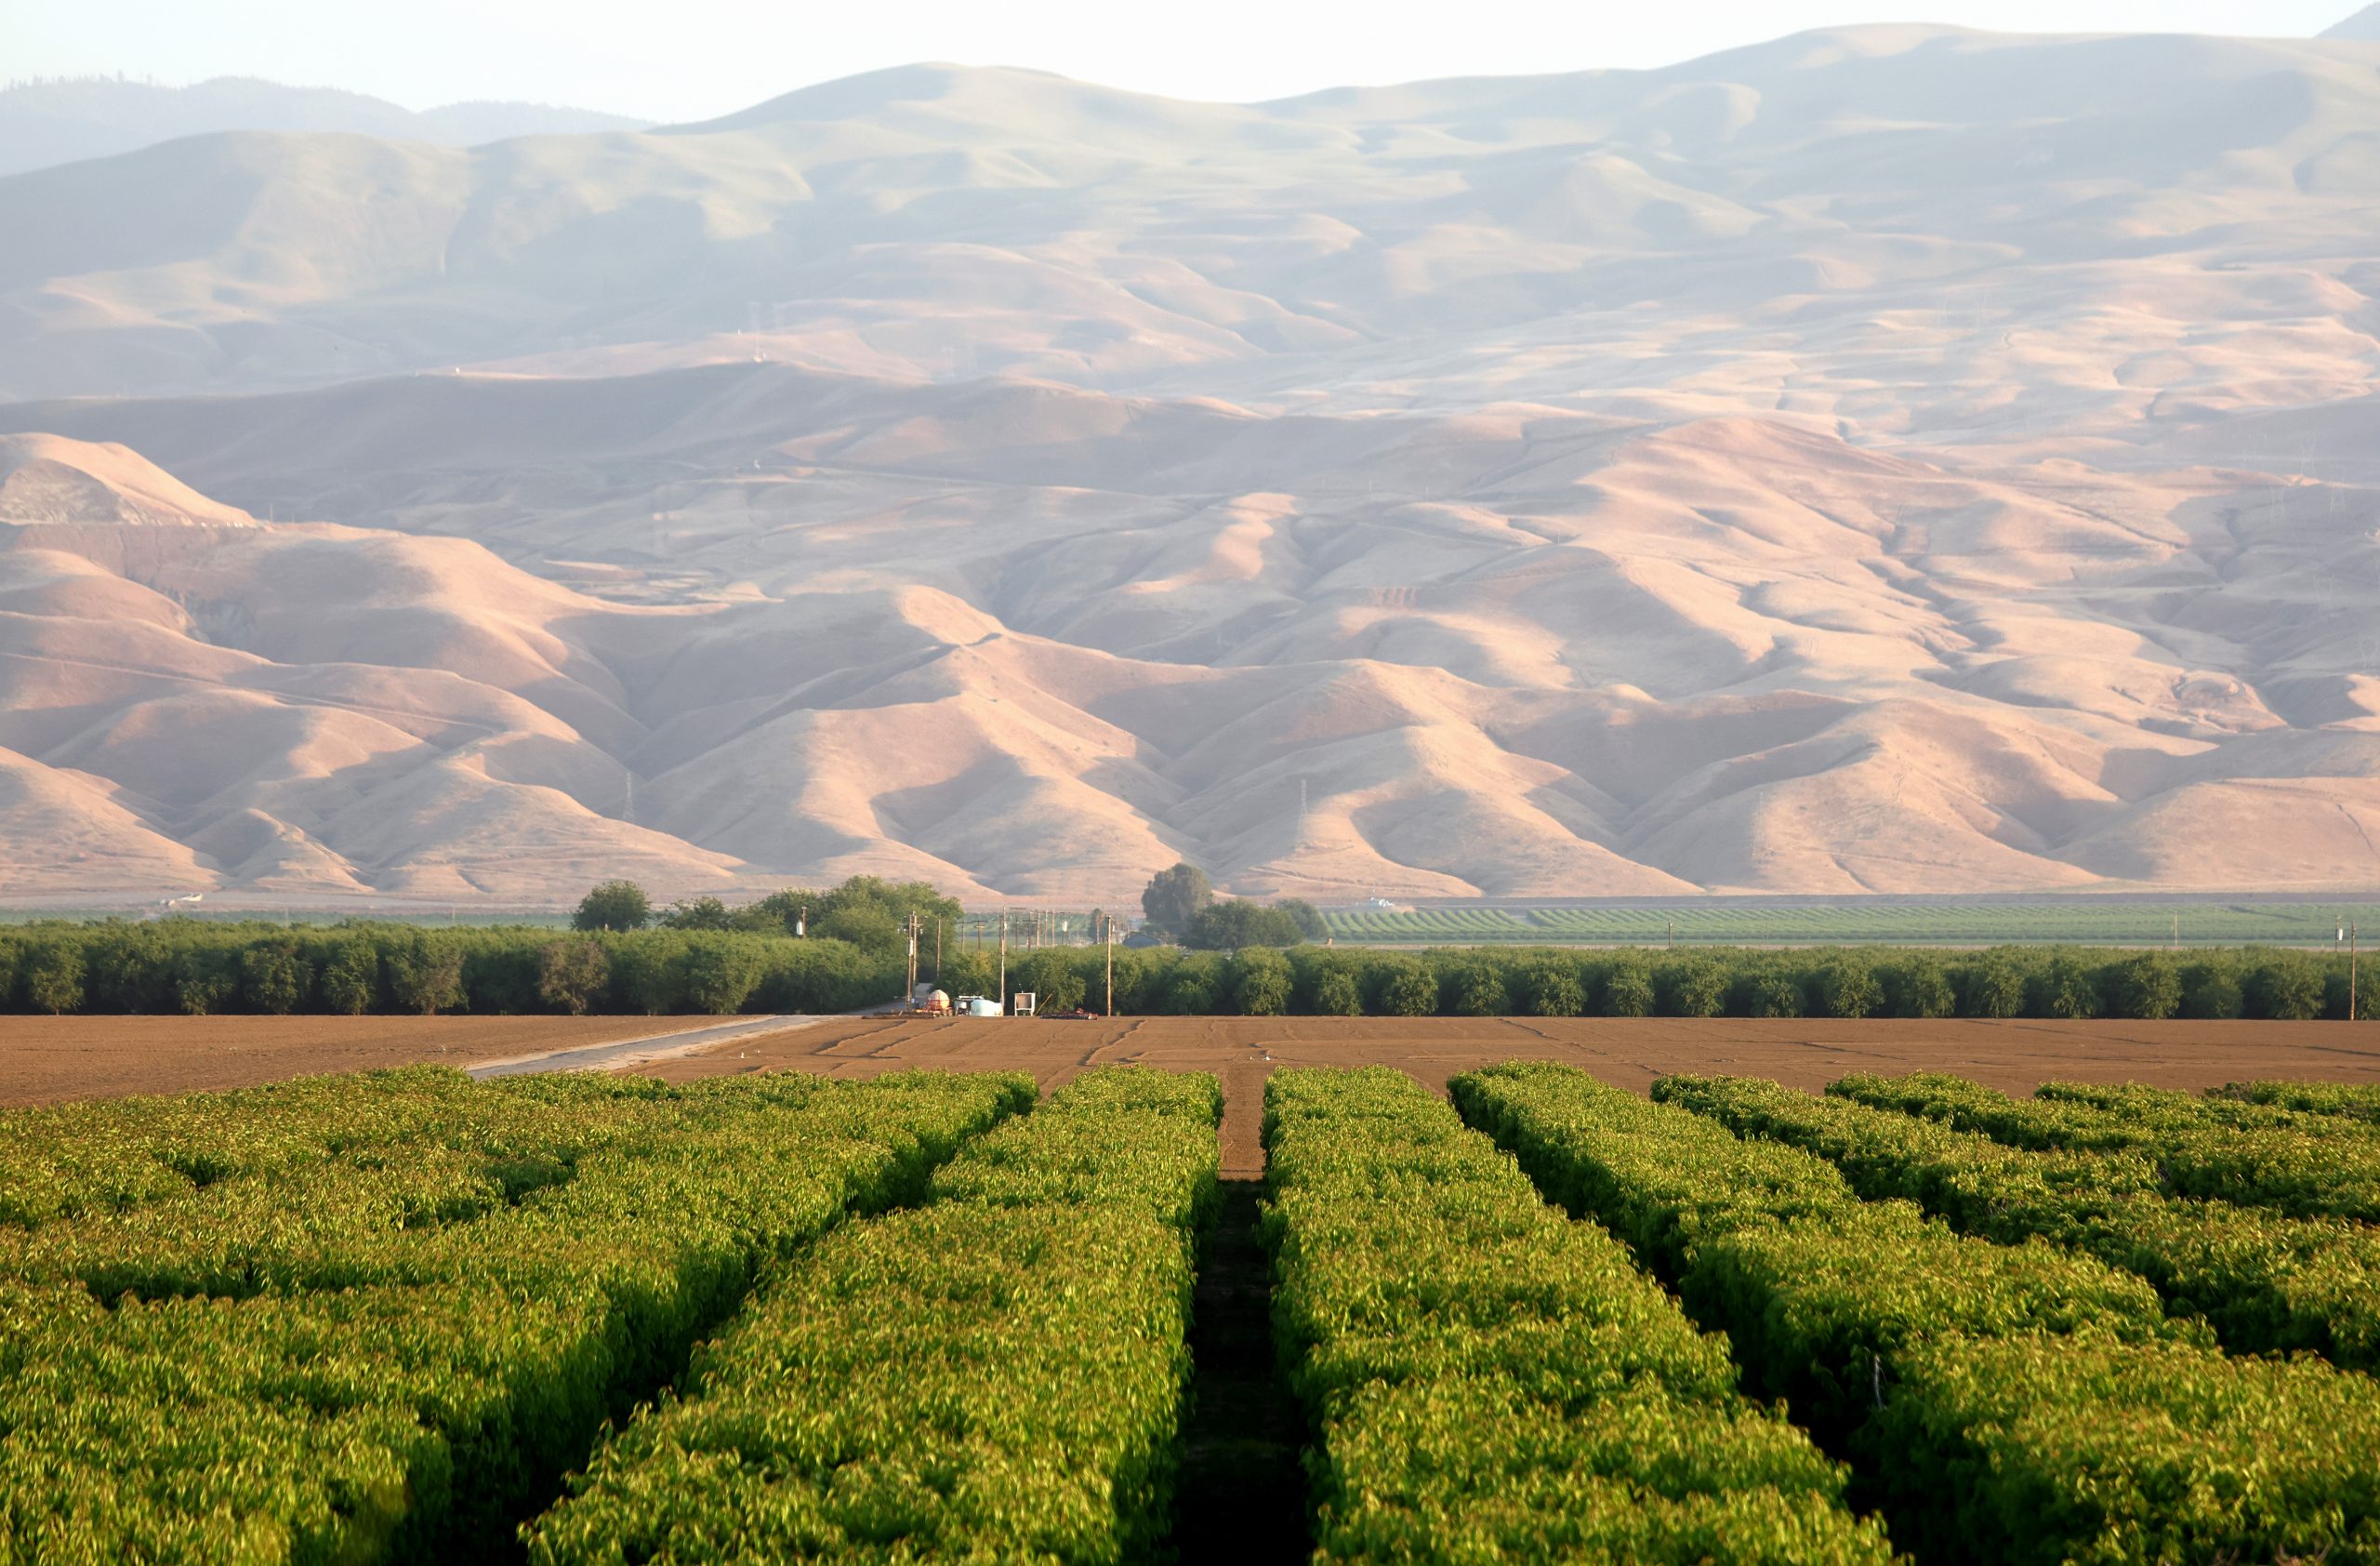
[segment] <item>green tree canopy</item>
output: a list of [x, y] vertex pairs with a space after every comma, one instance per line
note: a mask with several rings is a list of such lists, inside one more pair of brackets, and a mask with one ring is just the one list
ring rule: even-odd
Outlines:
[[725, 928], [769, 933], [800, 934], [851, 941], [878, 950], [897, 939], [908, 918], [915, 914], [929, 932], [937, 922], [956, 922], [964, 912], [960, 904], [926, 882], [891, 883], [878, 877], [862, 875], [826, 890], [789, 888], [769, 895], [747, 908], [730, 911]]
[[584, 896], [573, 919], [574, 929], [584, 932], [602, 931], [629, 931], [643, 928], [653, 918], [649, 897], [641, 887], [629, 881], [617, 880], [600, 884]]
[[695, 931], [726, 931], [736, 927], [734, 914], [718, 896], [705, 896], [674, 904], [657, 921], [665, 928]]
[[1289, 916], [1305, 940], [1318, 942], [1326, 938], [1328, 928], [1322, 915], [1309, 901], [1296, 898], [1283, 898], [1272, 905], [1280, 911]]
[[545, 1003], [574, 1015], [585, 1015], [602, 995], [611, 976], [609, 954], [602, 944], [592, 939], [556, 940], [540, 949], [538, 992]]
[[1245, 1015], [1277, 1015], [1289, 1011], [1294, 984], [1289, 962], [1277, 951], [1262, 946], [1240, 949], [1233, 961], [1231, 970], [1233, 996], [1238, 1012]]
[[1235, 950], [1250, 947], [1285, 948], [1299, 945], [1303, 938], [1293, 917], [1279, 909], [1238, 898], [1210, 903], [1194, 914], [1180, 935], [1183, 945], [1197, 950]]
[[1211, 886], [1206, 872], [1183, 861], [1156, 875], [1142, 895], [1142, 906], [1148, 922], [1158, 930], [1171, 934], [1183, 933], [1197, 914], [1212, 901]]

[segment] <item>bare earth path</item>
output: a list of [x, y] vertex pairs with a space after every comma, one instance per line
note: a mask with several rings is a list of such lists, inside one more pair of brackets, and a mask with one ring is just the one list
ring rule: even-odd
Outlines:
[[653, 1068], [668, 1081], [780, 1068], [856, 1077], [911, 1068], [1027, 1070], [1047, 1088], [1092, 1065], [1130, 1062], [1220, 1074], [1227, 1095], [1223, 1149], [1227, 1175], [1259, 1173], [1263, 1082], [1279, 1066], [1393, 1064], [1435, 1089], [1460, 1070], [1518, 1058], [1563, 1060], [1638, 1092], [1674, 1071], [1755, 1075], [1814, 1090], [1851, 1071], [1950, 1070], [2021, 1093], [2046, 1080], [2136, 1081], [2192, 1088], [2263, 1077], [2380, 1083], [2380, 1023], [1927, 1021], [1601, 1019], [1395, 1019], [1147, 1017], [1077, 1023], [1024, 1019], [833, 1019], [800, 1031], [681, 1056]]
[[569, 1047], [483, 1063], [467, 1068], [472, 1078], [483, 1080], [519, 1075], [589, 1069], [628, 1070], [708, 1050], [722, 1049], [728, 1042], [806, 1028], [825, 1019], [814, 1016], [787, 1015], [758, 1016], [613, 1042]]

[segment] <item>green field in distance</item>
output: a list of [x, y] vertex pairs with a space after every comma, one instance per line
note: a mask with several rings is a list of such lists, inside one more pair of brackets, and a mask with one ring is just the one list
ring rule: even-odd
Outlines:
[[1323, 915], [1334, 942], [1385, 945], [1554, 944], [1894, 944], [2096, 943], [2125, 946], [2271, 944], [2330, 947], [2343, 925], [2359, 922], [2367, 943], [2380, 937], [2380, 903], [2092, 901], [2074, 899], [2038, 902], [1772, 902], [1756, 898], [1661, 904], [1426, 907], [1397, 910], [1326, 909]]

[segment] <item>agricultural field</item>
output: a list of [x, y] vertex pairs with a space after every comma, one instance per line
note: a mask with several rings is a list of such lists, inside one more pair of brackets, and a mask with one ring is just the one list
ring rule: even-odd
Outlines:
[[1422, 946], [1474, 944], [1692, 945], [1845, 944], [1971, 946], [2067, 943], [2143, 947], [2267, 945], [2330, 948], [2344, 926], [2359, 922], [2367, 936], [2380, 941], [2380, 903], [2167, 901], [2077, 897], [2040, 902], [1859, 900], [1832, 904], [1750, 898], [1638, 905], [1447, 906], [1395, 909], [1325, 909], [1322, 916], [1332, 938], [1341, 943]]
[[255, 1086], [299, 1076], [428, 1064], [469, 1068], [526, 1055], [699, 1032], [720, 1022], [712, 1017], [587, 1016], [95, 1016], [32, 1017], [0, 1015], [0, 1108], [101, 1097]]
[[[749, 1072], [693, 1082], [575, 1075], [479, 1082], [440, 1067], [307, 1078], [277, 1086], [0, 1111], [0, 1562], [1048, 1560], [1954, 1562], [2380, 1559], [2380, 1082], [2258, 1080], [2201, 1092], [2065, 1081], [2019, 1095], [1945, 1072], [1842, 1072], [1818, 1095], [1748, 1074], [1666, 1074], [1644, 1095], [1548, 1059], [1465, 1066], [1441, 1051], [1443, 1095], [1395, 1067], [1273, 1064], [1235, 1108], [1235, 1074], [1091, 1062], [1045, 1097], [1022, 1071]], [[1262, 1169], [1234, 1177], [1229, 1115], [1254, 1110]]]

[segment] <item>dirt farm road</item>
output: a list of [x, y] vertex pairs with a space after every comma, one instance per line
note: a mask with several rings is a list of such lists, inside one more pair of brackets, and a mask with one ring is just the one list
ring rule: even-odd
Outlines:
[[659, 1031], [643, 1038], [554, 1049], [466, 1067], [469, 1075], [482, 1081], [510, 1076], [577, 1070], [629, 1070], [707, 1050], [722, 1048], [728, 1042], [806, 1028], [822, 1021], [838, 1019], [811, 1015], [785, 1015], [738, 1018], [732, 1022], [673, 1031]]

